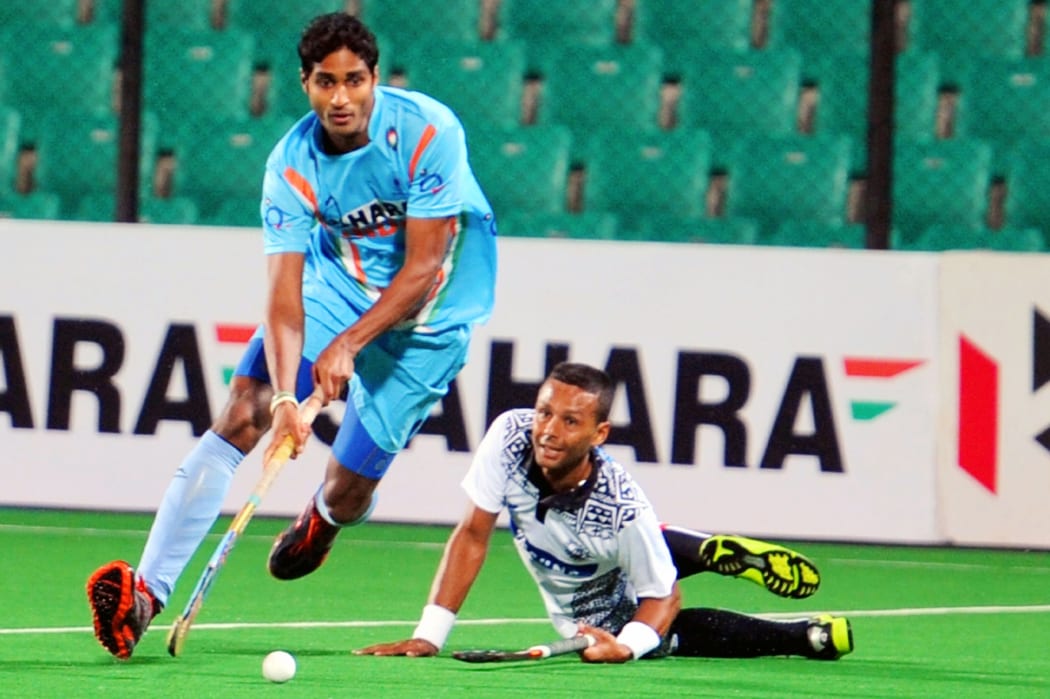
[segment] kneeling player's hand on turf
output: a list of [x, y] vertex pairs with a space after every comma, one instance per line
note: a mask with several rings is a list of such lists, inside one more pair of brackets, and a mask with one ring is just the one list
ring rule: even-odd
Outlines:
[[396, 642], [377, 644], [353, 651], [354, 655], [393, 656], [420, 657], [430, 657], [438, 654], [439, 649], [430, 642], [422, 639], [409, 639]]
[[591, 635], [597, 640], [594, 645], [581, 651], [580, 655], [583, 662], [596, 663], [623, 663], [634, 659], [630, 648], [618, 642], [615, 636], [605, 630], [579, 623], [578, 633]]

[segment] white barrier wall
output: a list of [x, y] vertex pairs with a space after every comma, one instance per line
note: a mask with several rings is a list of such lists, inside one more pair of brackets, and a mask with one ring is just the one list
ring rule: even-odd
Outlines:
[[[468, 365], [426, 429], [398, 459], [381, 486], [376, 519], [454, 523], [465, 505], [458, 483], [489, 418], [506, 407], [528, 404], [549, 363], [565, 358], [602, 365], [620, 381], [610, 449], [632, 469], [665, 520], [705, 529], [797, 538], [922, 542], [970, 539], [950, 532], [961, 504], [937, 502], [954, 494], [937, 483], [938, 427], [946, 431], [945, 335], [951, 293], [938, 293], [944, 256], [897, 253], [502, 239], [497, 305], [492, 321], [476, 333]], [[265, 283], [260, 236], [252, 230], [13, 222], [0, 222], [0, 239], [10, 258], [0, 282], [0, 441], [11, 456], [0, 472], [0, 503], [152, 511], [176, 465], [225, 400], [224, 373], [238, 360], [246, 334], [262, 315]], [[296, 514], [319, 481], [328, 450], [318, 441], [284, 473], [259, 510], [273, 514]], [[260, 473], [258, 452], [241, 467], [225, 507], [238, 509]]]
[[939, 500], [942, 512], [942, 527], [947, 539], [956, 543], [1050, 547], [1050, 390], [1045, 387], [1050, 378], [1050, 271], [1047, 256], [957, 254], [946, 260], [940, 269], [943, 299], [941, 319], [942, 405], [956, 407], [942, 411]]

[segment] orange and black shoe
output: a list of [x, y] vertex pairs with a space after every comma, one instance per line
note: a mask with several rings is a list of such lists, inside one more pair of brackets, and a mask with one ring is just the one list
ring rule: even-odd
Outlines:
[[312, 497], [305, 511], [283, 532], [277, 537], [271, 550], [268, 562], [269, 571], [276, 579], [291, 580], [305, 576], [317, 569], [325, 560], [340, 529], [326, 521], [317, 510]]
[[87, 597], [93, 613], [94, 633], [101, 644], [112, 654], [121, 659], [128, 659], [152, 620], [164, 607], [150, 591], [142, 580], [137, 580], [131, 566], [126, 561], [114, 561], [100, 567], [90, 577], [87, 583]]

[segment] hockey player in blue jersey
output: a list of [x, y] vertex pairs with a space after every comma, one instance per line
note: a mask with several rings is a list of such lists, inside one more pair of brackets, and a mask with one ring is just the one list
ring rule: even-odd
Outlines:
[[322, 563], [340, 527], [364, 521], [373, 506], [375, 488], [396, 455], [419, 428], [465, 362], [472, 326], [487, 320], [493, 301], [496, 260], [494, 215], [469, 167], [463, 128], [451, 109], [423, 95], [379, 85], [376, 37], [358, 20], [342, 12], [317, 17], [304, 31], [299, 46], [302, 84], [311, 108], [276, 145], [266, 164], [261, 209], [269, 282], [264, 324], [250, 343], [232, 379], [230, 397], [221, 415], [180, 465], [158, 509], [137, 571], [122, 560], [103, 565], [90, 577], [87, 590], [99, 642], [116, 657], [128, 658], [150, 621], [166, 603], [183, 569], [218, 516], [236, 467], [270, 429], [267, 457], [287, 435], [293, 436], [300, 452], [311, 430], [300, 421], [297, 404], [317, 389], [326, 404], [346, 394], [346, 407], [321, 487], [310, 499], [304, 512], [275, 543], [268, 565], [273, 575], [284, 580], [306, 575]]

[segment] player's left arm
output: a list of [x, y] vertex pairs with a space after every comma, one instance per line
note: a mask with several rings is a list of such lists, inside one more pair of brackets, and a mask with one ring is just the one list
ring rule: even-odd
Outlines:
[[409, 316], [418, 309], [437, 280], [448, 248], [451, 233], [452, 217], [433, 219], [408, 218], [406, 226], [404, 265], [393, 278], [390, 285], [382, 291], [375, 303], [353, 324], [337, 335], [318, 357], [314, 365], [314, 381], [323, 391], [328, 401], [337, 398], [346, 382], [352, 377], [355, 359], [361, 349], [381, 334]]
[[[579, 633], [593, 635], [596, 640], [596, 644], [580, 653], [584, 662], [603, 663], [624, 663], [640, 657], [649, 651], [637, 653], [632, 646], [640, 643], [646, 645], [648, 636], [658, 641], [664, 637], [681, 608], [681, 595], [676, 582], [671, 594], [660, 598], [644, 598], [640, 600], [635, 615], [621, 633], [615, 636], [606, 630], [584, 624], [579, 624]], [[637, 638], [637, 642], [630, 645], [624, 641], [633, 642]]]
[[322, 389], [329, 400], [336, 398], [353, 373], [354, 359], [363, 347], [390, 328], [419, 311], [431, 290], [441, 281], [442, 267], [451, 245], [455, 221], [462, 207], [460, 184], [466, 161], [466, 146], [462, 128], [456, 123], [448, 123], [431, 131], [425, 130], [412, 157], [409, 200], [405, 229], [405, 248], [403, 265], [373, 305], [352, 325], [339, 334], [319, 356], [314, 366], [314, 380]]
[[681, 596], [676, 580], [677, 576], [670, 553], [660, 531], [658, 522], [650, 507], [640, 509], [635, 520], [620, 532], [618, 538], [620, 566], [625, 572], [638, 596], [638, 606], [632, 620], [615, 636], [606, 631], [586, 626], [581, 627], [581, 633], [594, 633], [598, 643], [582, 652], [583, 661], [620, 663], [641, 657], [659, 645], [681, 608]]

